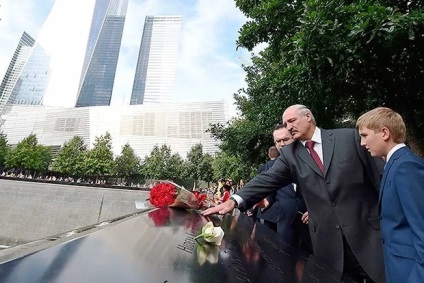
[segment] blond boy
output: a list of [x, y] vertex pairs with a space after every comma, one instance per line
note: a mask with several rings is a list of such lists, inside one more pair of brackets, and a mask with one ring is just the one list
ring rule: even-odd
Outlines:
[[406, 139], [406, 129], [405, 124], [401, 116], [393, 110], [383, 107], [378, 107], [362, 115], [357, 121], [356, 125], [361, 137], [361, 145], [367, 149], [372, 156], [382, 157], [386, 162], [384, 173], [380, 186], [379, 197], [379, 207], [385, 267], [386, 283], [407, 282], [424, 282], [424, 177], [424, 160], [416, 155], [404, 144]]

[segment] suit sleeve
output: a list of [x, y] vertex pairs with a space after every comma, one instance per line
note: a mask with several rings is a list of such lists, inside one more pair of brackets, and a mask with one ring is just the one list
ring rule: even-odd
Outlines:
[[244, 208], [247, 209], [251, 207], [256, 203], [275, 192], [279, 189], [288, 185], [292, 183], [292, 180], [290, 170], [286, 160], [285, 161], [284, 155], [280, 155], [276, 160], [273, 166], [268, 170], [259, 175], [258, 175], [249, 182], [240, 190], [237, 193], [243, 200], [246, 204]]
[[357, 130], [354, 131], [354, 136], [357, 149], [358, 155], [362, 162], [366, 171], [366, 175], [367, 175], [371, 183], [375, 189], [377, 194], [378, 194], [380, 183], [380, 181], [384, 171], [384, 161], [380, 158], [373, 158], [369, 153], [360, 143], [360, 137]]
[[258, 168], [257, 173], [258, 174], [262, 173], [264, 170], [264, 168], [265, 164], [261, 164]]
[[424, 225], [422, 221], [424, 214], [424, 163], [417, 161], [408, 161], [403, 163], [395, 173], [396, 174], [395, 183], [398, 196], [408, 222], [413, 233], [413, 243], [418, 256], [417, 265], [413, 272], [416, 274], [411, 274], [412, 278], [424, 278]]

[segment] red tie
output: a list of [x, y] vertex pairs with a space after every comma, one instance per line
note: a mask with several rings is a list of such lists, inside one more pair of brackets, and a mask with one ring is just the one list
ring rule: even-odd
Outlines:
[[323, 174], [324, 172], [324, 167], [322, 162], [320, 158], [319, 157], [318, 153], [314, 150], [314, 146], [315, 142], [313, 141], [307, 141], [305, 145], [309, 150], [311, 156], [314, 161], [317, 165], [319, 169], [320, 169]]

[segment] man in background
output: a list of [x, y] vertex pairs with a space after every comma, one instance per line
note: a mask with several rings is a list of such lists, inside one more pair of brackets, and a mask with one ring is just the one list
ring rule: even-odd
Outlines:
[[[311, 253], [310, 242], [308, 245], [306, 242], [309, 238], [307, 226], [302, 223], [300, 213], [306, 212], [306, 206], [300, 194], [295, 188], [292, 183], [273, 193], [259, 203], [259, 208], [256, 217], [263, 220], [265, 225], [276, 231], [287, 244], [299, 248], [304, 237], [304, 248]], [[274, 129], [273, 136], [275, 146], [270, 147], [268, 151], [269, 160], [259, 168], [258, 173], [267, 172], [274, 164], [276, 159], [279, 155], [279, 151], [286, 145], [290, 144], [294, 141], [287, 129], [281, 125], [277, 125]]]

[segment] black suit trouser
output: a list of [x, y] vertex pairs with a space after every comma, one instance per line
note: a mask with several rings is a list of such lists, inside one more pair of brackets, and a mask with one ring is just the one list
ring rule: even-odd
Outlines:
[[364, 282], [373, 282], [358, 261], [346, 239], [344, 235], [341, 237], [343, 238], [344, 260], [344, 266], [343, 275], [348, 277], [354, 280], [354, 281], [363, 283]]

